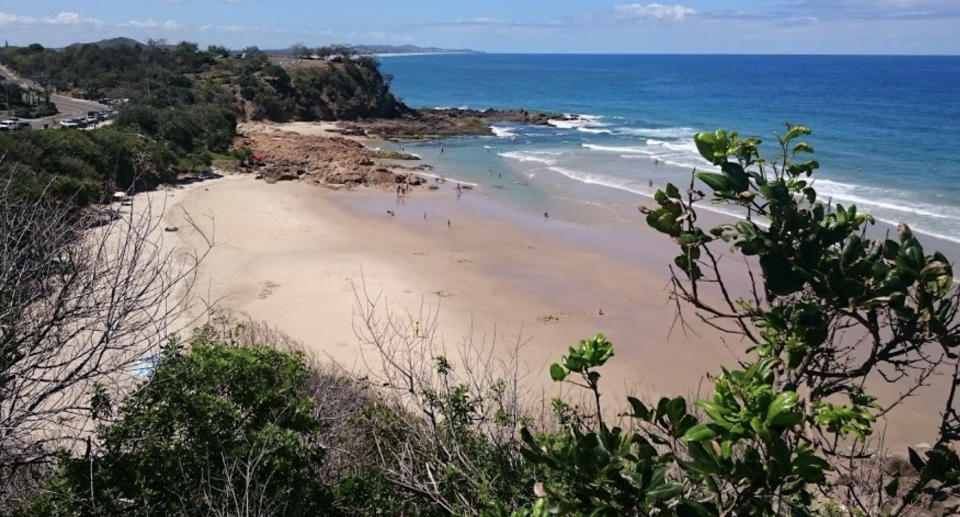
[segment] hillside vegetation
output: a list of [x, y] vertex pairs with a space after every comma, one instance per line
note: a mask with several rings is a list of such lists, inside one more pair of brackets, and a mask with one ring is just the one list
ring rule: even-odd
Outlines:
[[0, 49], [0, 62], [47, 90], [95, 100], [105, 98], [117, 100], [119, 113], [113, 128], [79, 132], [53, 130], [0, 135], [0, 147], [6, 151], [1, 168], [31, 179], [31, 183], [55, 182], [57, 195], [83, 206], [112, 191], [146, 188], [209, 165], [214, 155], [226, 153], [235, 137], [238, 119], [294, 120], [353, 120], [375, 117], [396, 117], [409, 110], [390, 93], [388, 81], [379, 71], [379, 63], [370, 57], [346, 56], [332, 61], [285, 67], [271, 61], [254, 47], [246, 50], [241, 58], [214, 47], [204, 52], [191, 42], [168, 46], [155, 42], [145, 45], [77, 45], [57, 50], [36, 45]]

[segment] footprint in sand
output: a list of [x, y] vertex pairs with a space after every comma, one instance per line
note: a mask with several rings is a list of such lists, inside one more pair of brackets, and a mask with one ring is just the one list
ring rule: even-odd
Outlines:
[[556, 315], [547, 315], [540, 318], [539, 319], [541, 322], [546, 323], [555, 323], [560, 321], [560, 316]]
[[263, 286], [258, 296], [259, 299], [265, 299], [272, 295], [275, 289], [279, 287], [279, 285], [271, 281], [267, 281]]
[[421, 252], [417, 251], [419, 252], [413, 252], [413, 255], [418, 256], [425, 256], [429, 254], [425, 252]]
[[461, 259], [457, 260], [457, 263], [460, 264], [467, 264], [472, 263], [472, 260], [463, 258], [465, 259]]
[[445, 298], [449, 297], [454, 296], [454, 293], [448, 291], [440, 290], [438, 291], [434, 291], [433, 294], [434, 294], [441, 298]]

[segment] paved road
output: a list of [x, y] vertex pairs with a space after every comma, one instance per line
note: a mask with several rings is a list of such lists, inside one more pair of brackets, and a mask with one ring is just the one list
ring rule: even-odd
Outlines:
[[[58, 114], [53, 116], [35, 119], [23, 119], [31, 124], [34, 128], [53, 127], [58, 127], [60, 119], [80, 115], [86, 116], [89, 111], [100, 111], [109, 110], [109, 107], [96, 102], [74, 98], [58, 94], [51, 94], [50, 99], [56, 106], [59, 112]], [[39, 89], [38, 85], [30, 80], [22, 78], [6, 67], [0, 64], [0, 75], [27, 88]]]

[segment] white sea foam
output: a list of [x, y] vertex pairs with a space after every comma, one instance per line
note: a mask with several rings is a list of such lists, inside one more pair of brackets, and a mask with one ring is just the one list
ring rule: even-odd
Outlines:
[[496, 137], [503, 138], [514, 138], [517, 136], [513, 128], [506, 127], [500, 126], [490, 126], [490, 128]]
[[649, 155], [652, 153], [649, 149], [642, 147], [609, 146], [595, 144], [583, 143], [582, 147], [596, 151], [633, 154], [644, 154]]
[[863, 206], [871, 206], [893, 211], [945, 220], [960, 221], [960, 209], [922, 203], [915, 200], [909, 201], [895, 198], [896, 191], [868, 186], [854, 185], [819, 178], [814, 181], [821, 199], [831, 198], [835, 202], [848, 202]]
[[552, 119], [548, 120], [548, 124], [555, 127], [563, 129], [576, 129], [584, 127], [602, 127], [610, 125], [599, 121], [603, 120], [603, 116], [583, 114], [577, 115], [565, 114], [565, 116], [570, 118], [558, 119]]
[[429, 173], [421, 171], [417, 171], [416, 175], [432, 179], [441, 179], [451, 183], [458, 183], [462, 185], [468, 185], [474, 187], [479, 187], [480, 185], [476, 183], [464, 180], [458, 179], [454, 177], [437, 175], [438, 174]]
[[558, 157], [562, 154], [561, 152], [541, 151], [509, 151], [511, 152], [498, 153], [498, 156], [522, 162], [532, 162], [539, 163], [550, 166], [556, 164], [558, 161]]
[[606, 134], [610, 135], [614, 134], [613, 130], [607, 129], [594, 128], [586, 127], [577, 127], [578, 131], [591, 134]]
[[615, 130], [619, 134], [645, 137], [664, 138], [690, 138], [698, 130], [688, 127], [675, 127], [653, 128], [644, 128], [620, 127]]
[[621, 178], [617, 178], [603, 174], [599, 174], [557, 166], [550, 166], [549, 170], [556, 172], [568, 178], [588, 184], [598, 185], [625, 191], [637, 194], [646, 194], [643, 190], [631, 187], [629, 183]]
[[571, 120], [549, 119], [548, 124], [554, 127], [565, 129], [573, 129], [585, 126], [589, 122], [582, 120], [577, 119]]

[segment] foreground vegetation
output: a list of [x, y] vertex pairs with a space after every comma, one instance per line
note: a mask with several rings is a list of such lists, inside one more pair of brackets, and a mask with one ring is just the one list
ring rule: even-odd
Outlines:
[[[122, 370], [96, 370], [75, 383], [67, 376], [59, 392], [77, 390], [84, 402], [68, 406], [71, 412], [89, 416], [93, 432], [87, 440], [31, 443], [27, 416], [4, 423], [0, 451], [5, 511], [21, 515], [440, 515], [740, 516], [933, 515], [951, 512], [960, 480], [960, 461], [954, 449], [960, 433], [958, 292], [950, 263], [941, 253], [927, 253], [907, 226], [901, 226], [896, 239], [870, 239], [871, 216], [819, 200], [810, 176], [820, 165], [810, 158], [809, 129], [794, 125], [777, 138], [777, 156], [763, 159], [759, 140], [721, 131], [695, 135], [698, 150], [722, 172], [698, 174], [686, 190], [670, 185], [656, 194], [656, 208], [644, 209], [650, 226], [674, 240], [680, 252], [671, 268], [673, 293], [682, 322], [693, 316], [747, 343], [743, 363], [707, 372], [713, 391], [706, 399], [625, 400], [620, 413], [602, 405], [601, 368], [615, 355], [614, 345], [601, 335], [581, 341], [549, 369], [552, 380], [582, 387], [584, 399], [553, 400], [550, 415], [536, 414], [523, 398], [517, 362], [464, 345], [453, 351], [442, 346], [431, 315], [417, 315], [417, 330], [403, 317], [382, 311], [376, 299], [357, 293], [357, 336], [376, 365], [365, 379], [352, 378], [303, 355], [295, 342], [258, 324], [226, 318], [203, 327], [186, 343], [173, 338], [152, 354], [150, 373], [130, 390], [107, 388]], [[936, 373], [948, 378], [941, 423], [929, 449], [903, 451], [905, 462], [887, 458], [877, 438], [879, 419], [903, 400], [880, 400], [870, 392], [877, 382], [892, 382], [911, 395]], [[29, 377], [31, 352], [59, 333], [11, 332], [44, 315], [5, 286], [0, 398], [5, 408], [23, 407], [15, 379]], [[706, 229], [698, 225], [697, 205], [705, 201], [739, 206], [746, 219]], [[29, 253], [56, 266], [20, 283], [23, 293], [82, 254], [45, 248]], [[742, 271], [719, 266], [724, 253], [746, 257], [742, 283], [730, 277]], [[130, 332], [91, 343], [91, 352], [117, 350]], [[113, 304], [137, 315], [147, 303]], [[77, 322], [68, 316], [53, 327], [70, 330]], [[147, 348], [127, 360], [143, 358]]]

